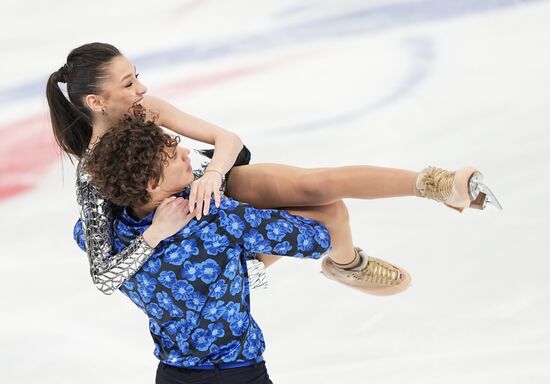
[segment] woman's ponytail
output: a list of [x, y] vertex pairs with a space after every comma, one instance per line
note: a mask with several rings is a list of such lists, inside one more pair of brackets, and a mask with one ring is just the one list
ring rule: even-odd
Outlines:
[[46, 92], [53, 132], [57, 143], [63, 152], [70, 156], [81, 158], [89, 144], [91, 139], [92, 129], [90, 118], [78, 110], [65, 96], [61, 90], [58, 83], [63, 81], [58, 70], [50, 75], [47, 83]]
[[[70, 156], [81, 158], [88, 147], [92, 136], [92, 112], [85, 103], [85, 96], [93, 94], [98, 94], [101, 90], [101, 80], [105, 78], [107, 65], [115, 58], [121, 55], [120, 51], [112, 45], [101, 43], [91, 43], [73, 49], [68, 56], [66, 63], [57, 71], [51, 74], [47, 82], [46, 91], [53, 131], [56, 141], [63, 152]], [[67, 84], [68, 99], [59, 87], [59, 82]]]

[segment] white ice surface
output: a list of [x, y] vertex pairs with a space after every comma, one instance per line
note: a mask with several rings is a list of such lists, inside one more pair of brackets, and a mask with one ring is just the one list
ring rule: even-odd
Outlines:
[[[550, 383], [550, 337], [549, 220], [550, 123], [550, 2], [546, 1], [266, 1], [54, 1], [5, 1], [0, 4], [0, 106], [2, 125], [44, 112], [46, 104], [42, 86], [47, 75], [61, 66], [70, 49], [88, 41], [108, 41], [120, 47], [136, 64], [151, 94], [163, 96], [186, 111], [238, 133], [253, 152], [254, 162], [277, 162], [310, 167], [365, 164], [418, 169], [430, 164], [453, 169], [470, 164], [480, 168], [506, 210], [468, 211], [461, 215], [430, 201], [411, 198], [370, 201], [348, 200], [355, 242], [370, 253], [406, 267], [413, 275], [413, 286], [400, 296], [381, 298], [363, 295], [328, 281], [319, 274], [319, 263], [285, 260], [269, 269], [270, 289], [252, 292], [253, 312], [267, 339], [265, 357], [274, 383]], [[0, 202], [0, 383], [152, 383], [156, 365], [145, 316], [120, 293], [105, 297], [91, 285], [86, 259], [71, 240], [72, 226], [77, 216], [71, 163], [56, 161], [35, 190]], [[14, 96], [24, 85], [34, 89], [20, 98]], [[0, 143], [10, 140], [10, 130], [3, 130]]]

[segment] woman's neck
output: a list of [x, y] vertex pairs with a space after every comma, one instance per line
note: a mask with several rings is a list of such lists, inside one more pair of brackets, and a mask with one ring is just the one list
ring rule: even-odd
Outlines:
[[90, 149], [94, 147], [104, 134], [110, 129], [111, 125], [107, 120], [108, 119], [94, 119], [92, 126], [92, 133], [89, 146]]

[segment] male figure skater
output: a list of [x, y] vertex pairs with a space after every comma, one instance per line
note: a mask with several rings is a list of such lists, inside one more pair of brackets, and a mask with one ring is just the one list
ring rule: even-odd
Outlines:
[[[160, 360], [156, 378], [156, 383], [271, 383], [262, 356], [265, 346], [262, 331], [250, 313], [249, 286], [245, 261], [248, 254], [259, 253], [317, 259], [330, 249], [329, 230], [315, 221], [280, 210], [259, 210], [226, 197], [217, 209], [213, 204], [209, 214], [198, 221], [193, 218], [176, 234], [160, 242], [155, 251], [138, 273], [128, 279], [120, 289], [149, 317], [149, 328], [155, 344], [155, 356]], [[186, 187], [195, 179], [188, 158], [189, 150], [177, 145], [178, 140], [165, 133], [154, 123], [135, 116], [128, 118], [105, 134], [88, 157], [83, 160], [92, 182], [105, 197], [125, 208], [114, 222], [115, 248], [119, 251], [142, 233], [152, 222], [155, 210], [161, 204], [186, 204]], [[75, 228], [75, 238], [83, 248], [84, 243], [81, 227], [78, 222]]]

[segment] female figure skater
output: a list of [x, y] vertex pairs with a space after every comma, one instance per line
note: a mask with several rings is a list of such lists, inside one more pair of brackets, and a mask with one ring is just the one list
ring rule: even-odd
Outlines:
[[[220, 204], [220, 188], [224, 185], [226, 194], [236, 200], [245, 202], [260, 208], [303, 207], [313, 211], [334, 204], [341, 215], [346, 207], [339, 201], [344, 198], [368, 199], [414, 195], [433, 199], [459, 211], [469, 207], [483, 209], [487, 203], [501, 208], [493, 194], [482, 182], [482, 175], [475, 168], [464, 168], [454, 173], [430, 166], [418, 173], [413, 171], [369, 166], [305, 169], [275, 164], [246, 165], [250, 156], [238, 136], [183, 112], [165, 101], [146, 95], [147, 88], [139, 81], [134, 65], [112, 45], [101, 43], [90, 43], [72, 50], [63, 66], [49, 77], [47, 84], [47, 96], [54, 134], [60, 147], [66, 154], [81, 159], [92, 149], [100, 137], [121, 119], [133, 106], [140, 105], [155, 114], [157, 124], [189, 138], [215, 145], [215, 150], [211, 161], [202, 174], [192, 185], [189, 197], [189, 209], [198, 219], [209, 211], [209, 202], [212, 195], [217, 208]], [[122, 251], [113, 255], [112, 225], [114, 205], [102, 197], [92, 185], [85, 172], [77, 172], [77, 190], [92, 278], [97, 288], [109, 295], [141, 268], [160, 241], [179, 231], [187, 223], [180, 213], [182, 203], [177, 200], [158, 209], [151, 226]], [[350, 248], [348, 260], [336, 262], [329, 257], [323, 259], [323, 273], [329, 278], [371, 294], [394, 294], [408, 287], [409, 279], [406, 271], [386, 262], [368, 256], [358, 248]], [[58, 83], [67, 83], [68, 100], [60, 89]], [[264, 257], [264, 262], [271, 263], [276, 259]]]

